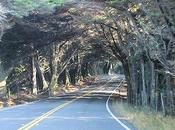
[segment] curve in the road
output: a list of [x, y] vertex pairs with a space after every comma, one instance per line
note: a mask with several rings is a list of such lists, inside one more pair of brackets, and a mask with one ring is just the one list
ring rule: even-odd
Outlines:
[[129, 127], [122, 122], [114, 115], [109, 107], [109, 101], [118, 87], [121, 87], [119, 86], [123, 83], [124, 79], [123, 79], [113, 92], [112, 94], [111, 92], [111, 94], [108, 98], [106, 102], [106, 108], [110, 115], [122, 126], [127, 130], [131, 130]]
[[[36, 125], [41, 122], [45, 119], [50, 116], [54, 113], [61, 109], [77, 100], [86, 96], [87, 96], [97, 90], [95, 89], [85, 94], [83, 94], [83, 95], [71, 100], [64, 103], [51, 110], [47, 112], [41, 116], [37, 118], [25, 125], [18, 129], [19, 130], [28, 130], [35, 126]], [[113, 78], [110, 79], [112, 80], [110, 80], [106, 83], [99, 88], [101, 88], [113, 80]]]

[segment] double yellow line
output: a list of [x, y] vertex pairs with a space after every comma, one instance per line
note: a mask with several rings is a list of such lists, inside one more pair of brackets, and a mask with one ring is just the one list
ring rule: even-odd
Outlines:
[[[35, 126], [36, 125], [41, 122], [48, 117], [57, 111], [61, 109], [75, 101], [86, 96], [90, 94], [95, 90], [98, 90], [96, 89], [93, 90], [85, 94], [74, 99], [72, 99], [72, 100], [62, 104], [51, 110], [47, 112], [41, 116], [37, 118], [25, 125], [18, 129], [19, 130], [28, 130]], [[106, 84], [113, 80], [113, 77], [112, 79], [102, 86], [100, 88], [104, 87]]]

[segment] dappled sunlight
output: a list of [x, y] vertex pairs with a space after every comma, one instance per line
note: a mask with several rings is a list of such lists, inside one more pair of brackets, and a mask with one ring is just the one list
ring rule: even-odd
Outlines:
[[[174, 121], [175, 109], [175, 5], [175, 1], [171, 0], [111, 0], [1, 0], [0, 3], [0, 118], [0, 129], [4, 130], [9, 129], [27, 130], [32, 129], [42, 130], [47, 129], [76, 130], [136, 130], [133, 124], [139, 129], [160, 130], [168, 130], [173, 128], [167, 126], [165, 122], [170, 125]], [[117, 106], [116, 100], [129, 104], [122, 107], [122, 105], [113, 108], [111, 105]], [[154, 123], [160, 125], [160, 127], [154, 126]], [[128, 109], [132, 108], [132, 113]], [[152, 124], [146, 128], [147, 124]], [[162, 119], [163, 123], [160, 123]]]

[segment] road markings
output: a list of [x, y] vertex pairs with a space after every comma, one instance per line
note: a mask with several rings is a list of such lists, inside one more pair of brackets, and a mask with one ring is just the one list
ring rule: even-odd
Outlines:
[[[30, 129], [41, 122], [45, 119], [52, 115], [52, 114], [68, 105], [77, 100], [86, 96], [87, 96], [97, 90], [97, 89], [95, 89], [93, 89], [93, 90], [87, 93], [82, 95], [83, 96], [76, 97], [76, 98], [64, 103], [49, 111], [37, 118], [25, 125], [18, 129], [19, 130], [29, 130]], [[113, 80], [115, 78], [111, 78], [111, 80], [110, 80], [106, 83], [100, 87], [98, 89], [101, 88], [103, 87]]]
[[132, 130], [122, 122], [114, 115], [109, 107], [109, 101], [110, 99], [118, 88], [118, 86], [119, 88], [122, 83], [123, 83], [124, 79], [123, 79], [113, 92], [112, 95], [111, 93], [106, 102], [106, 108], [110, 115], [122, 126], [127, 130]]

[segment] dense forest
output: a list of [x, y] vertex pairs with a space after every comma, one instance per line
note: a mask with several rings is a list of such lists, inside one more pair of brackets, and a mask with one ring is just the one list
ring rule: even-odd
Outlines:
[[173, 0], [118, 0], [80, 0], [69, 1], [59, 0], [5, 0], [1, 2], [0, 11], [0, 27], [1, 31], [0, 52], [0, 96], [9, 98], [11, 94], [17, 94], [24, 89], [36, 95], [43, 91], [48, 92], [49, 96], [54, 95], [54, 90], [62, 84], [68, 85], [77, 83], [88, 76], [104, 74], [108, 74], [111, 68], [115, 69], [116, 63], [121, 62], [128, 86], [127, 93], [127, 99], [128, 103], [137, 106], [149, 107], [151, 110], [160, 111], [165, 115], [175, 115], [175, 1]]

